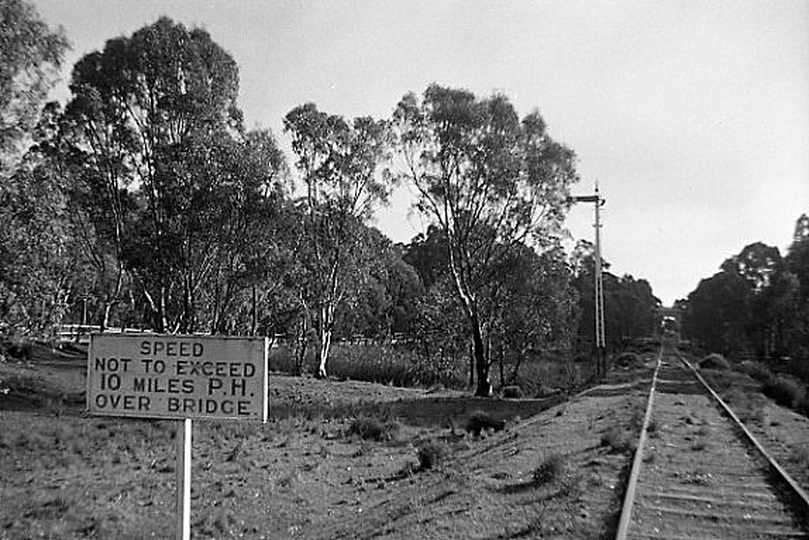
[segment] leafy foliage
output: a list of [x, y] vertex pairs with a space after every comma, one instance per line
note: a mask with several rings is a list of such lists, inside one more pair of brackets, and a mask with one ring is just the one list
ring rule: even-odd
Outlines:
[[573, 152], [549, 137], [543, 120], [535, 111], [521, 121], [508, 99], [501, 94], [479, 99], [466, 90], [447, 88], [434, 84], [426, 89], [420, 101], [414, 94], [405, 94], [394, 112], [393, 122], [397, 137], [397, 145], [406, 165], [400, 177], [413, 187], [418, 195], [416, 208], [434, 222], [443, 235], [447, 248], [447, 271], [465, 316], [472, 342], [478, 380], [476, 394], [489, 395], [491, 388], [484, 335], [493, 315], [485, 304], [489, 284], [501, 275], [502, 265], [512, 254], [512, 250], [530, 243], [539, 247], [552, 247], [560, 231], [569, 184], [576, 181]]
[[62, 29], [53, 30], [48, 27], [30, 3], [24, 0], [1, 0], [0, 5], [0, 26], [2, 33], [0, 40], [0, 172], [3, 177], [12, 169], [26, 138], [38, 122], [40, 109], [50, 88], [54, 82], [68, 44]]
[[[548, 381], [530, 381], [519, 372], [549, 373], [563, 363], [545, 365], [544, 358], [564, 356], [572, 349], [581, 310], [579, 283], [560, 246], [569, 186], [577, 180], [574, 152], [551, 138], [536, 110], [521, 118], [503, 94], [480, 98], [467, 91], [431, 85], [420, 98], [408, 93], [398, 104], [391, 119], [348, 118], [320, 111], [312, 102], [293, 108], [284, 119], [284, 130], [291, 138], [300, 185], [295, 186], [281, 150], [270, 130], [246, 129], [237, 103], [239, 84], [237, 62], [202, 29], [188, 28], [165, 16], [82, 57], [73, 67], [68, 104], [41, 104], [67, 44], [61, 32], [48, 29], [29, 5], [19, 0], [0, 3], [4, 21], [16, 24], [4, 38], [0, 71], [0, 149], [3, 159], [0, 216], [0, 332], [46, 336], [62, 321], [98, 324], [101, 328], [136, 327], [162, 332], [265, 335], [288, 340], [297, 372], [313, 357], [322, 376], [334, 344], [340, 374], [410, 384], [439, 383], [458, 387], [468, 367], [479, 396], [491, 393], [490, 366], [499, 364], [501, 386], [519, 382], [529, 394]], [[401, 180], [417, 192], [416, 208], [432, 221], [428, 229], [407, 245], [396, 245], [368, 224]], [[630, 321], [654, 299], [647, 283], [626, 278], [621, 284], [633, 301], [613, 303]], [[362, 355], [350, 349], [353, 343], [371, 341]], [[798, 291], [797, 278], [783, 282], [788, 291]], [[638, 333], [632, 328], [615, 330], [617, 335]]]
[[[605, 336], [607, 348], [613, 350], [623, 350], [630, 343], [641, 338], [653, 337], [660, 324], [659, 310], [662, 302], [654, 295], [650, 285], [645, 279], [636, 279], [630, 275], [619, 277], [607, 271], [610, 265], [607, 261], [602, 261], [602, 267], [606, 270], [602, 273], [605, 319]], [[572, 284], [578, 292], [578, 307], [581, 315], [577, 338], [582, 350], [591, 350], [594, 342], [595, 326], [595, 309], [594, 294], [595, 254], [594, 245], [587, 241], [579, 241], [571, 258], [571, 265], [576, 273]]]
[[[378, 173], [378, 168], [387, 158], [389, 143], [389, 131], [386, 123], [362, 116], [349, 123], [339, 115], [332, 115], [319, 111], [312, 102], [293, 108], [284, 119], [284, 130], [292, 135], [292, 147], [298, 158], [296, 164], [303, 177], [306, 193], [302, 201], [301, 247], [296, 254], [300, 264], [301, 279], [297, 281], [302, 313], [301, 334], [313, 325], [318, 344], [319, 376], [327, 376], [326, 367], [337, 317], [337, 309], [359, 294], [357, 288], [367, 277], [365, 259], [367, 255], [361, 247], [369, 245], [359, 237], [364, 233], [363, 224], [372, 216], [375, 206], [387, 200], [390, 186], [390, 175]], [[303, 350], [306, 338], [301, 338]]]

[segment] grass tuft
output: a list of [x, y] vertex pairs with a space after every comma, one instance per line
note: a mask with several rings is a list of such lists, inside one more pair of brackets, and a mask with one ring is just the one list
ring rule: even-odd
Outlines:
[[608, 429], [602, 434], [601, 441], [601, 446], [607, 447], [611, 452], [618, 453], [624, 453], [630, 451], [633, 447], [633, 443], [625, 431], [620, 426], [614, 425]]
[[445, 460], [449, 454], [449, 448], [443, 441], [431, 439], [417, 447], [417, 455], [419, 463], [418, 470], [426, 470], [435, 468]]
[[532, 474], [532, 481], [535, 486], [541, 486], [547, 484], [553, 484], [562, 479], [567, 469], [567, 460], [561, 453], [552, 453], [543, 460], [534, 470]]
[[355, 436], [365, 440], [371, 440], [379, 442], [391, 440], [395, 437], [401, 426], [395, 422], [384, 422], [375, 417], [361, 416], [353, 420], [349, 426], [347, 432], [349, 436]]
[[496, 419], [487, 412], [480, 410], [472, 412], [466, 423], [465, 430], [479, 437], [482, 431], [492, 429], [490, 430], [498, 431], [503, 430], [505, 426], [505, 421]]
[[784, 407], [795, 408], [801, 403], [804, 398], [804, 390], [798, 382], [785, 376], [779, 375], [764, 384], [761, 391], [768, 397], [772, 399], [779, 405]]

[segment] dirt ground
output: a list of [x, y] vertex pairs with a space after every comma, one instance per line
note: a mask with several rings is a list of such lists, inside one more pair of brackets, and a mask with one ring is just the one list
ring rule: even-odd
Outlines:
[[[273, 374], [270, 378], [270, 422], [263, 424], [195, 420], [193, 433], [192, 538], [608, 538], [613, 534], [646, 395], [654, 355], [646, 355], [646, 366], [611, 372], [606, 384], [564, 401], [561, 395], [543, 400], [478, 399], [456, 391], [400, 388], [359, 382], [319, 380]], [[175, 422], [90, 417], [83, 413], [84, 356], [37, 350], [31, 362], [0, 361], [0, 540], [35, 538], [173, 538], [175, 523]], [[505, 430], [474, 435], [463, 428], [476, 409], [505, 421]], [[355, 428], [369, 418], [384, 429], [378, 440], [362, 437]]]
[[[272, 375], [270, 379], [270, 421], [266, 424], [194, 421], [192, 496], [192, 537], [197, 538], [498, 538], [544, 536], [598, 538], [609, 527], [619, 500], [621, 476], [628, 459], [627, 449], [617, 451], [600, 443], [604, 430], [627, 422], [636, 404], [630, 397], [594, 398], [585, 396], [563, 403], [561, 395], [543, 400], [478, 399], [456, 391], [396, 388], [382, 385]], [[0, 476], [0, 539], [45, 538], [172, 538], [175, 524], [175, 422], [89, 417], [83, 412], [84, 356], [39, 348], [30, 362], [0, 362]], [[479, 436], [463, 429], [476, 409], [506, 422], [503, 431], [483, 431]], [[353, 433], [359, 419], [371, 419], [386, 428], [378, 441]]]

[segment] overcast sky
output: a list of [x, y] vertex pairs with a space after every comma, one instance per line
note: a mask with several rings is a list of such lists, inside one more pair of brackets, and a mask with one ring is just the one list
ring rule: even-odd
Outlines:
[[[314, 101], [320, 110], [341, 115], [387, 117], [404, 92], [422, 92], [431, 82], [468, 89], [483, 97], [497, 90], [509, 96], [522, 116], [537, 108], [548, 124], [550, 134], [576, 151], [582, 181], [573, 191], [589, 195], [597, 180], [607, 201], [603, 214], [603, 253], [613, 272], [647, 279], [666, 306], [688, 294], [724, 260], [756, 240], [786, 249], [798, 216], [809, 211], [809, 0], [725, 1], [460, 1], [269, 1], [34, 0], [46, 22], [64, 27], [73, 47], [63, 74], [66, 83], [75, 60], [89, 52], [102, 49], [107, 39], [130, 33], [164, 15], [190, 26], [201, 26], [238, 61], [241, 79], [240, 102], [249, 126], [270, 127], [286, 149], [290, 142], [280, 129], [283, 116], [297, 104]], [[407, 242], [425, 226], [416, 216], [408, 215], [408, 192], [400, 191], [390, 208], [380, 211], [376, 225], [393, 240]], [[573, 237], [592, 239], [592, 204], [574, 208], [567, 221]], [[64, 87], [53, 95], [62, 100], [68, 95]]]

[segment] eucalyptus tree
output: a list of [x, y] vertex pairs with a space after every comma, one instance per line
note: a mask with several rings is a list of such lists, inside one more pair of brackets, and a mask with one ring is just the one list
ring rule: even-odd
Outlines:
[[[212, 196], [216, 204], [203, 216], [217, 244], [210, 285], [204, 290], [204, 324], [213, 332], [223, 334], [236, 332], [247, 335], [274, 334], [273, 321], [277, 309], [274, 300], [281, 283], [277, 277], [288, 260], [288, 237], [284, 233], [290, 224], [282, 208], [289, 193], [289, 179], [285, 159], [271, 132], [265, 129], [256, 129], [246, 133], [241, 141], [230, 143], [222, 156], [223, 161], [215, 170], [220, 176]], [[200, 222], [197, 226], [204, 227], [206, 223]]]
[[481, 100], [469, 91], [442, 87], [434, 84], [426, 89], [421, 100], [411, 93], [404, 96], [395, 109], [393, 117], [399, 152], [403, 163], [402, 178], [412, 186], [417, 194], [416, 208], [443, 230], [447, 240], [448, 268], [456, 295], [463, 307], [472, 339], [478, 395], [490, 395], [489, 362], [485, 348], [485, 334], [491, 321], [481, 302], [483, 292], [498, 269], [497, 263], [523, 243], [542, 250], [554, 245], [561, 232], [570, 185], [577, 180], [574, 152], [551, 138], [539, 113], [535, 111], [521, 119], [508, 99], [499, 93]]
[[62, 28], [51, 29], [41, 18], [31, 3], [23, 0], [0, 0], [0, 174], [8, 174], [19, 156], [24, 142], [38, 121], [41, 108], [51, 87], [55, 83], [68, 43]]
[[50, 337], [52, 328], [61, 321], [68, 309], [72, 295], [80, 288], [82, 260], [76, 255], [75, 232], [70, 215], [70, 191], [63, 174], [60, 160], [52, 151], [54, 116], [59, 114], [56, 106], [47, 106], [39, 124], [30, 134], [32, 144], [9, 176], [3, 180], [0, 189], [0, 333], [25, 334], [41, 337]]
[[361, 255], [363, 225], [368, 221], [379, 204], [386, 202], [391, 188], [391, 178], [382, 168], [388, 157], [390, 142], [388, 123], [361, 116], [348, 123], [343, 117], [319, 111], [313, 102], [292, 109], [284, 118], [284, 128], [292, 137], [292, 147], [297, 157], [296, 165], [304, 183], [305, 193], [300, 202], [303, 220], [298, 252], [301, 277], [297, 282], [302, 314], [301, 334], [306, 334], [313, 325], [318, 345], [318, 376], [325, 378], [338, 307], [357, 291], [364, 276], [363, 267], [357, 262]]
[[490, 351], [491, 361], [498, 360], [500, 367], [501, 384], [506, 384], [503, 364], [510, 364], [511, 370], [508, 380], [516, 383], [519, 373], [519, 369], [524, 360], [538, 359], [542, 353], [551, 349], [570, 352], [577, 329], [575, 322], [579, 316], [578, 295], [573, 285], [573, 275], [565, 260], [565, 255], [561, 247], [547, 250], [539, 254], [526, 245], [513, 250], [500, 264], [502, 270], [490, 284], [490, 290], [486, 296], [487, 309], [491, 314], [490, 346], [496, 350]]
[[106, 235], [118, 264], [118, 279], [110, 294], [110, 303], [119, 300], [124, 273], [129, 274], [146, 302], [155, 330], [192, 332], [203, 324], [198, 315], [204, 291], [221, 269], [222, 252], [234, 248], [233, 240], [245, 229], [243, 216], [231, 211], [247, 209], [243, 198], [260, 199], [279, 170], [279, 160], [264, 160], [263, 168], [248, 170], [244, 152], [254, 149], [261, 153], [242, 126], [242, 114], [236, 105], [239, 69], [231, 56], [213, 41], [205, 29], [190, 29], [164, 17], [128, 36], [109, 40], [102, 51], [87, 54], [75, 66], [70, 87], [73, 94], [66, 115], [83, 169], [81, 177], [97, 208], [96, 229]]

